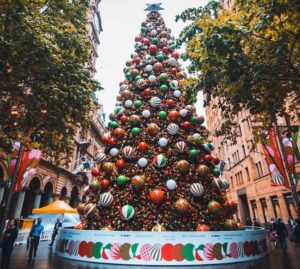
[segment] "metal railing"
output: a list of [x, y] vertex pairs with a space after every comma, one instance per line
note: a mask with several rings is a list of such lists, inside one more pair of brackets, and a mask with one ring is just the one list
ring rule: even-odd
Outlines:
[[[30, 230], [19, 230], [17, 240], [16, 238], [15, 245], [19, 245], [26, 244], [29, 236]], [[40, 240], [44, 241], [51, 240], [51, 238], [53, 230], [46, 230], [41, 237]]]

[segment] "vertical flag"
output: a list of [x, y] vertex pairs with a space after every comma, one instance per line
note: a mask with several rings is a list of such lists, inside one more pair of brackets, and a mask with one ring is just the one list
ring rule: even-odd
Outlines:
[[265, 137], [261, 143], [264, 152], [271, 176], [271, 186], [285, 186], [286, 188], [290, 188], [290, 186], [285, 169], [284, 168], [282, 157], [280, 153], [278, 142], [276, 138], [276, 136], [275, 127], [271, 127], [273, 128], [270, 128], [268, 133], [268, 137]]
[[281, 139], [284, 146], [284, 149], [287, 157], [288, 167], [293, 179], [293, 182], [296, 186], [298, 179], [298, 178], [297, 174], [295, 170], [295, 162], [296, 156], [299, 156], [299, 151], [297, 143], [299, 130], [299, 126], [280, 126], [279, 129], [281, 135], [280, 139]]

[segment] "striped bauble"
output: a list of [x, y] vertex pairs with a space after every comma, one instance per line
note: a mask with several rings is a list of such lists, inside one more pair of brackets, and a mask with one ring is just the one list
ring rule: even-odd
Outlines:
[[106, 158], [106, 154], [101, 152], [97, 154], [95, 158], [95, 162], [98, 163], [99, 163], [103, 162]]
[[180, 141], [176, 143], [175, 146], [178, 151], [182, 153], [185, 152], [187, 148], [187, 144], [183, 141]]
[[201, 197], [203, 195], [204, 191], [203, 185], [200, 183], [193, 183], [190, 187], [190, 191], [194, 197]]
[[167, 158], [162, 154], [158, 154], [160, 155], [155, 156], [153, 161], [156, 166], [159, 167], [163, 167], [165, 166], [167, 162]]
[[151, 98], [149, 102], [152, 107], [156, 107], [160, 106], [161, 102], [161, 99], [158, 97], [155, 96]]
[[190, 167], [190, 165], [188, 161], [184, 160], [179, 160], [181, 161], [178, 161], [176, 165], [176, 169], [180, 172], [188, 172]]
[[100, 195], [99, 204], [104, 207], [108, 207], [113, 201], [113, 197], [111, 193], [110, 192], [107, 192], [103, 193]]
[[129, 220], [134, 216], [135, 212], [134, 208], [130, 205], [127, 205], [123, 206], [120, 210], [120, 214], [122, 219], [127, 220]]
[[174, 135], [177, 134], [177, 133], [179, 129], [178, 125], [174, 123], [172, 123], [168, 125], [167, 130], [170, 135]]
[[144, 177], [142, 176], [137, 175], [133, 177], [131, 181], [131, 184], [135, 190], [140, 191], [143, 187], [145, 183]]

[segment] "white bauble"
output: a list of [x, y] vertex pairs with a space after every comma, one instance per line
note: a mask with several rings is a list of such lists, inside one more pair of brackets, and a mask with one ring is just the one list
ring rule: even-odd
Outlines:
[[147, 72], [151, 72], [153, 69], [152, 65], [148, 64], [149, 65], [146, 65], [145, 69]]
[[181, 96], [181, 91], [179, 90], [175, 90], [173, 94], [174, 94], [174, 96], [178, 98], [179, 97]]
[[177, 61], [174, 57], [170, 57], [172, 58], [169, 58], [168, 63], [172, 66], [176, 66], [177, 62]]
[[112, 148], [111, 150], [110, 148], [109, 154], [114, 157], [117, 156], [117, 155], [119, 151], [117, 148]]
[[177, 186], [177, 184], [175, 180], [171, 179], [169, 179], [166, 184], [167, 188], [170, 190], [175, 190]]
[[168, 143], [168, 139], [163, 137], [159, 139], [159, 145], [163, 147], [165, 147]]
[[198, 133], [194, 133], [192, 136], [194, 140], [199, 140], [201, 137], [202, 136]]
[[132, 106], [133, 104], [134, 103], [130, 100], [126, 100], [125, 102], [125, 106], [128, 108]]
[[118, 100], [115, 104], [116, 107], [123, 105], [121, 104], [123, 103], [119, 101]]
[[156, 76], [152, 75], [150, 75], [148, 79], [149, 79], [149, 81], [153, 83], [154, 82], [156, 81]]
[[180, 116], [182, 117], [186, 117], [188, 114], [188, 110], [184, 109], [181, 109], [179, 112]]
[[138, 165], [141, 167], [146, 167], [148, 163], [148, 160], [147, 159], [142, 157], [142, 159], [141, 157], [138, 161]]
[[149, 110], [145, 110], [142, 112], [142, 116], [145, 118], [149, 118], [151, 115], [150, 111]]
[[139, 54], [135, 52], [134, 51], [131, 55], [132, 58], [136, 58]]
[[157, 34], [157, 32], [154, 28], [151, 32], [152, 37], [153, 36], [156, 36]]

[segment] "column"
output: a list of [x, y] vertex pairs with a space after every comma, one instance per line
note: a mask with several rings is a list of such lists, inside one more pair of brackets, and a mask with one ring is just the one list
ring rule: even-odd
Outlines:
[[20, 218], [22, 211], [25, 195], [25, 191], [21, 191], [23, 192], [19, 192], [18, 194], [16, 208], [15, 206], [14, 218]]
[[273, 218], [275, 219], [275, 216], [273, 207], [272, 202], [270, 198], [271, 197], [267, 197], [265, 198], [266, 200], [267, 208], [267, 212], [266, 214], [269, 221]]
[[282, 223], [283, 221], [286, 225], [288, 222], [289, 216], [287, 207], [286, 203], [285, 198], [282, 194], [281, 192], [279, 195], [278, 193], [278, 199], [281, 213], [282, 219]]
[[41, 195], [41, 191], [37, 191], [35, 195], [34, 203], [33, 205], [33, 209], [38, 208], [40, 207]]
[[49, 195], [47, 204], [49, 204], [53, 203], [54, 199], [54, 194], [52, 193], [50, 194]]

